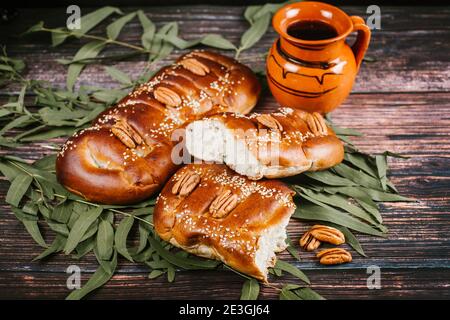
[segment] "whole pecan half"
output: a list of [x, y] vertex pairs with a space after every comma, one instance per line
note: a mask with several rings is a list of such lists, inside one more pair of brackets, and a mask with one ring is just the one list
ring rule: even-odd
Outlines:
[[268, 128], [281, 131], [283, 130], [283, 128], [280, 122], [275, 118], [269, 114], [263, 114], [256, 117], [256, 118], [259, 123]]
[[326, 135], [328, 131], [325, 121], [322, 115], [316, 112], [307, 115], [306, 120], [308, 126], [311, 132], [316, 135]]
[[219, 194], [211, 204], [209, 208], [209, 212], [211, 213], [214, 218], [220, 218], [224, 217], [236, 207], [238, 200], [238, 199], [237, 195], [233, 194], [232, 194], [231, 190], [224, 190]]
[[344, 249], [340, 248], [332, 248], [330, 249], [326, 249], [319, 252], [316, 256], [316, 257], [320, 259], [320, 263], [326, 265], [331, 265], [347, 263], [352, 261], [352, 257], [350, 253]]
[[120, 141], [128, 147], [130, 148], [134, 148], [138, 145], [142, 143], [143, 141], [141, 137], [126, 121], [120, 120], [116, 120], [115, 124], [112, 126], [111, 131]]
[[182, 101], [180, 96], [174, 91], [166, 87], [160, 86], [154, 90], [154, 97], [160, 102], [167, 105], [168, 106], [177, 106], [181, 105]]
[[206, 65], [202, 63], [198, 60], [194, 58], [189, 58], [182, 60], [179, 64], [181, 65], [188, 70], [195, 74], [200, 76], [204, 76], [210, 72], [210, 69]]
[[176, 182], [173, 186], [171, 190], [173, 194], [177, 194], [181, 196], [185, 196], [192, 192], [199, 183], [200, 181], [200, 177], [197, 173], [188, 170], [188, 171], [183, 172]]
[[319, 247], [321, 243], [321, 242], [314, 237], [313, 237], [309, 231], [307, 231], [301, 238], [299, 242], [300, 242], [300, 245], [304, 250], [309, 251], [313, 251]]
[[330, 243], [334, 245], [339, 245], [345, 243], [345, 237], [343, 233], [339, 230], [335, 228], [323, 225], [314, 225], [309, 231], [313, 237], [322, 242], [325, 242]]

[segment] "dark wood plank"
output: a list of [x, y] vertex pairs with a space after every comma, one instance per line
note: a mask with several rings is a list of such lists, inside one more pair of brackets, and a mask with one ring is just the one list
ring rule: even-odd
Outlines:
[[[450, 38], [449, 7], [412, 7], [406, 10], [401, 7], [382, 7], [382, 29], [374, 31], [368, 55], [376, 57], [379, 61], [364, 64], [353, 89], [354, 93], [376, 92], [448, 91], [450, 81], [448, 76], [450, 43], [444, 40]], [[56, 63], [54, 59], [71, 57], [81, 45], [78, 41], [72, 41], [55, 49], [49, 47], [49, 35], [42, 34], [20, 39], [16, 39], [17, 30], [22, 30], [44, 18], [52, 26], [62, 26], [65, 22], [64, 8], [44, 9], [22, 10], [21, 19], [1, 29], [0, 33], [11, 55], [25, 58], [30, 68], [30, 73], [35, 79], [46, 80], [64, 87], [66, 71], [65, 67]], [[178, 21], [180, 26], [180, 34], [188, 40], [207, 33], [219, 33], [237, 44], [241, 35], [248, 26], [242, 16], [243, 8], [239, 7], [157, 7], [145, 10], [149, 16], [158, 26], [171, 21]], [[256, 69], [263, 69], [266, 54], [276, 35], [271, 29], [261, 40], [258, 45], [242, 54], [241, 61]], [[118, 86], [103, 71], [102, 66], [89, 66], [80, 77], [80, 84], [111, 87]], [[144, 57], [137, 57], [133, 60], [117, 63], [116, 66], [132, 76], [137, 76], [145, 65]], [[140, 26], [138, 22], [133, 22], [123, 30], [121, 38], [139, 45]], [[181, 52], [176, 51], [166, 59], [155, 64], [156, 69], [175, 59]], [[363, 8], [351, 7], [343, 7], [348, 13], [366, 16]], [[122, 48], [115, 48], [114, 53], [123, 53]]]
[[[412, 299], [450, 299], [450, 292], [446, 283], [441, 279], [448, 279], [450, 275], [450, 269], [436, 269], [432, 271], [427, 270], [381, 269], [381, 289], [368, 290], [367, 285], [367, 274], [365, 270], [317, 270], [308, 272], [309, 277], [314, 284], [313, 288], [327, 299], [347, 299], [351, 297], [362, 299]], [[148, 279], [145, 274], [116, 274], [109, 283], [90, 295], [90, 299], [221, 299], [239, 299], [243, 279], [230, 272], [203, 271], [201, 272], [185, 272], [176, 276], [175, 282], [169, 284], [163, 277], [152, 280]], [[71, 292], [66, 288], [67, 275], [62, 271], [57, 273], [35, 272], [1, 272], [0, 276], [7, 280], [0, 292], [0, 299], [20, 298], [25, 299], [62, 299]], [[276, 289], [262, 286], [259, 299], [278, 299], [278, 293]], [[287, 276], [289, 283], [298, 283], [297, 279]], [[90, 275], [82, 273], [82, 282]], [[275, 280], [272, 285], [282, 287]]]

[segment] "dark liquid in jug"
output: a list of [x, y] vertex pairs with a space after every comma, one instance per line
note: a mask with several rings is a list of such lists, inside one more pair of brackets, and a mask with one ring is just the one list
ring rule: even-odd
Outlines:
[[323, 40], [333, 38], [339, 35], [338, 34], [337, 30], [332, 26], [324, 22], [315, 20], [304, 20], [293, 23], [289, 26], [286, 32], [291, 36], [303, 40]]

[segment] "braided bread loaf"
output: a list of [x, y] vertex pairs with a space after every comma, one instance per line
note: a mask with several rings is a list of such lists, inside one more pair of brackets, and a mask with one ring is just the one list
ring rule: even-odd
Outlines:
[[250, 69], [234, 60], [216, 53], [204, 51], [194, 51], [179, 58], [176, 63], [160, 70], [151, 80], [137, 88], [115, 106], [100, 114], [91, 127], [77, 133], [64, 144], [56, 162], [57, 180], [69, 190], [91, 201], [109, 204], [128, 204], [140, 201], [152, 195], [160, 189], [177, 167], [171, 159], [171, 152], [174, 144], [171, 140], [172, 131], [188, 122], [199, 119], [206, 115], [227, 111], [247, 114], [256, 104], [261, 87]]
[[277, 178], [291, 176], [307, 171], [313, 171], [327, 169], [341, 162], [344, 156], [343, 144], [335, 135], [331, 128], [327, 126], [322, 116], [318, 113], [310, 113], [289, 108], [280, 108], [277, 113], [263, 114], [254, 113], [248, 116], [232, 113], [216, 114], [190, 123], [186, 129], [186, 147], [190, 154], [199, 159], [226, 164], [239, 173], [255, 180], [265, 177], [270, 178]]
[[153, 218], [155, 229], [162, 239], [191, 253], [204, 257], [220, 260], [237, 270], [261, 280], [267, 281], [268, 268], [275, 266], [277, 252], [283, 251], [286, 247], [286, 227], [295, 209], [295, 205], [292, 198], [294, 193], [288, 186], [277, 180], [252, 181], [236, 173], [223, 164], [189, 164], [180, 169], [167, 183], [159, 195], [154, 211]]

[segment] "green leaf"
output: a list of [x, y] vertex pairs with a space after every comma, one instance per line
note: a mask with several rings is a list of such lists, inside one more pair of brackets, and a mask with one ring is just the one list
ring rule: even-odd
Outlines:
[[360, 132], [354, 129], [347, 128], [343, 128], [332, 125], [332, 128], [336, 135], [341, 136], [339, 135], [350, 136], [363, 136], [363, 133]]
[[118, 19], [109, 25], [107, 26], [106, 31], [108, 38], [114, 40], [117, 38], [121, 31], [124, 26], [136, 16], [136, 12], [132, 12], [132, 13], [126, 15]]
[[149, 275], [148, 278], [150, 279], [154, 279], [160, 276], [165, 273], [165, 271], [159, 270], [152, 270]]
[[134, 215], [132, 216], [147, 216], [152, 214], [154, 209], [153, 205], [152, 207], [147, 207], [136, 209], [130, 212]]
[[194, 270], [199, 269], [214, 269], [221, 263], [213, 260], [204, 260], [189, 258], [183, 258], [175, 255], [163, 247], [160, 242], [151, 236], [148, 239], [152, 247], [161, 257], [169, 262], [174, 265], [184, 269], [190, 269]]
[[294, 290], [295, 294], [303, 300], [325, 300], [323, 297], [316, 292], [309, 288], [305, 287], [300, 289]]
[[82, 242], [90, 238], [96, 234], [98, 230], [98, 221], [99, 223], [98, 219], [94, 221], [95, 222], [91, 224], [88, 229], [83, 236], [80, 241], [81, 242]]
[[39, 219], [36, 215], [28, 214], [24, 212], [20, 209], [16, 207], [11, 207], [11, 209], [13, 212], [16, 218], [20, 221], [38, 221]]
[[133, 262], [133, 260], [128, 250], [127, 245], [127, 238], [130, 231], [132, 227], [134, 222], [134, 218], [130, 216], [126, 216], [120, 223], [115, 233], [115, 246], [118, 252], [119, 253], [127, 259], [132, 262]]
[[46, 140], [58, 137], [65, 137], [70, 136], [75, 133], [78, 129], [70, 127], [64, 127], [60, 128], [52, 129], [42, 132], [41, 132], [23, 137], [20, 138], [20, 141], [26, 142], [37, 141]]
[[345, 178], [343, 178], [333, 173], [328, 170], [325, 171], [311, 172], [306, 172], [302, 174], [314, 180], [315, 180], [331, 186], [353, 186], [358, 185], [351, 181]]
[[379, 180], [369, 175], [362, 171], [354, 169], [343, 163], [338, 164], [331, 169], [341, 176], [349, 180], [354, 182], [355, 184], [369, 188], [374, 189], [382, 190], [381, 184]]
[[363, 59], [364, 62], [371, 63], [376, 62], [377, 60], [376, 58], [368, 56], [365, 56]]
[[353, 249], [361, 255], [365, 257], [367, 257], [361, 245], [358, 240], [354, 235], [348, 228], [341, 226], [334, 226], [338, 229], [344, 234], [346, 241]]
[[[360, 201], [365, 203], [369, 206], [378, 209], [377, 205], [367, 193], [360, 188], [356, 187], [328, 187], [324, 189], [326, 192], [333, 193], [337, 193], [335, 192], [351, 197], [356, 200], [360, 200]], [[379, 215], [379, 213], [377, 209], [375, 213], [369, 211], [370, 213]], [[382, 220], [381, 219], [381, 216], [379, 216], [378, 221]]]
[[88, 229], [97, 219], [103, 210], [102, 207], [96, 207], [86, 212], [78, 218], [73, 227], [70, 231], [64, 251], [67, 254], [71, 253], [75, 248], [81, 240], [84, 235]]
[[29, 115], [25, 114], [16, 118], [7, 124], [1, 129], [0, 130], [0, 135], [2, 135], [9, 130], [18, 127], [23, 127], [30, 124], [30, 123], [34, 122]]
[[167, 279], [169, 283], [173, 282], [175, 278], [175, 268], [174, 270], [173, 266], [168, 266], [167, 271]]
[[280, 292], [280, 297], [279, 295], [280, 300], [303, 300], [293, 292], [287, 289], [283, 288], [282, 289]]
[[24, 35], [31, 33], [42, 31], [42, 30], [44, 27], [44, 23], [45, 22], [41, 21], [40, 22], [35, 25], [34, 25], [28, 29], [28, 30], [21, 34]]
[[2, 117], [8, 115], [12, 113], [12, 111], [6, 109], [5, 106], [6, 105], [1, 106], [5, 109], [0, 109], [0, 117]]
[[284, 276], [283, 275], [283, 271], [280, 269], [273, 267], [275, 268], [271, 268], [269, 271], [269, 273], [271, 273], [278, 277]]
[[90, 238], [80, 242], [77, 246], [75, 250], [76, 250], [76, 254], [73, 255], [75, 259], [80, 259], [82, 258], [88, 253], [94, 249], [95, 245], [94, 237], [92, 237]]
[[[86, 44], [78, 50], [73, 59], [76, 60], [96, 57], [103, 49], [105, 47], [106, 43], [102, 41], [93, 41]], [[81, 63], [75, 63], [70, 65], [68, 70], [66, 82], [67, 84], [67, 90], [72, 91], [77, 78], [81, 72], [85, 65]]]
[[255, 6], [248, 6], [245, 11], [244, 14], [245, 19], [250, 23], [253, 23], [254, 21], [254, 19], [253, 18], [256, 13], [261, 10], [262, 6], [258, 6], [254, 5]]
[[376, 155], [375, 157], [375, 161], [376, 163], [378, 176], [380, 180], [382, 187], [382, 188], [385, 192], [387, 189], [387, 156], [385, 155]]
[[0, 136], [0, 146], [2, 146], [12, 148], [18, 147], [21, 144], [16, 143], [11, 137], [4, 137]]
[[112, 277], [113, 273], [117, 266], [117, 253], [115, 250], [113, 257], [113, 259], [109, 262], [110, 268], [113, 272], [107, 272], [101, 265], [97, 270], [83, 287], [74, 291], [67, 296], [66, 300], [78, 300], [83, 298], [84, 296], [103, 285]]
[[155, 25], [154, 24], [145, 14], [142, 10], [139, 10], [137, 14], [138, 14], [138, 17], [143, 29], [143, 33], [141, 37], [141, 42], [143, 47], [148, 50], [151, 48], [152, 42], [156, 29]]
[[27, 201], [25, 205], [22, 207], [22, 211], [25, 213], [33, 215], [37, 215], [38, 209], [37, 203], [34, 201], [30, 200], [28, 201]]
[[[137, 254], [143, 251], [147, 245], [148, 241], [148, 238], [150, 234], [150, 226], [142, 222], [140, 222], [139, 225], [139, 244], [136, 250]], [[143, 218], [147, 221], [151, 221], [153, 215], [149, 215]]]
[[149, 61], [156, 61], [162, 59], [171, 53], [174, 47], [171, 43], [165, 41], [165, 38], [178, 35], [178, 24], [175, 22], [170, 22], [162, 27], [155, 35], [152, 42], [151, 50], [152, 52], [149, 57]]
[[235, 50], [236, 48], [229, 40], [225, 39], [222, 35], [214, 34], [209, 34], [205, 36], [200, 40], [201, 44], [212, 47], [225, 50]]
[[43, 238], [41, 233], [39, 229], [38, 223], [37, 221], [27, 220], [21, 220], [21, 221], [30, 235], [31, 235], [34, 241], [42, 247], [48, 247], [44, 239]]
[[385, 237], [385, 234], [377, 230], [373, 227], [345, 213], [331, 208], [327, 208], [312, 204], [304, 203], [297, 207], [294, 213], [293, 217], [298, 219], [326, 221], [350, 228], [350, 229], [364, 233], [376, 236]]
[[271, 18], [271, 16], [268, 12], [255, 21], [247, 31], [242, 35], [241, 39], [241, 43], [239, 48], [239, 52], [247, 49], [251, 47], [258, 42], [261, 38], [266, 32], [268, 28]]
[[277, 260], [276, 265], [275, 263], [275, 268], [277, 268], [289, 273], [295, 276], [304, 282], [309, 284], [311, 282], [310, 281], [306, 275], [299, 269], [293, 265], [287, 262], [281, 260]]
[[52, 220], [65, 224], [68, 222], [72, 214], [74, 206], [74, 202], [65, 202], [58, 204], [54, 209], [51, 215]]
[[390, 151], [386, 151], [382, 153], [384, 154], [383, 155], [392, 157], [397, 158], [408, 159], [411, 157], [403, 155], [398, 153], [395, 153]]
[[248, 279], [244, 282], [241, 293], [240, 300], [257, 300], [259, 293], [260, 289], [258, 281], [252, 278], [253, 279]]
[[273, 15], [271, 14], [273, 14], [280, 8], [288, 3], [292, 2], [294, 1], [285, 1], [287, 2], [279, 3], [268, 3], [261, 6], [250, 6], [245, 10], [244, 15], [245, 19], [251, 24], [252, 24], [263, 16], [267, 14]]
[[299, 261], [301, 261], [300, 255], [299, 254], [295, 248], [295, 247], [290, 237], [288, 236], [286, 240], [286, 241], [288, 245], [286, 249], [293, 257]]
[[47, 220], [47, 223], [51, 230], [55, 231], [57, 233], [66, 237], [69, 235], [69, 230], [66, 224], [54, 222]]
[[166, 269], [170, 266], [172, 266], [172, 264], [165, 260], [162, 260], [158, 261], [147, 261], [146, 263], [150, 268], [155, 269]]
[[105, 260], [109, 260], [112, 254], [114, 246], [114, 230], [111, 224], [106, 220], [101, 220], [99, 224], [96, 240], [96, 244], [100, 259]]
[[385, 228], [379, 224], [382, 222], [377, 220], [378, 217], [373, 217], [375, 216], [369, 214], [364, 210], [359, 207], [349, 203], [347, 198], [343, 196], [339, 195], [329, 195], [329, 194], [311, 191], [305, 188], [300, 188], [302, 191], [301, 196], [307, 200], [326, 208], [330, 208], [328, 205], [341, 209], [373, 225], [382, 230]]
[[121, 10], [117, 8], [108, 6], [107, 7], [103, 7], [88, 14], [81, 17], [80, 22], [80, 26], [81, 26], [80, 30], [75, 30], [74, 32], [75, 36], [80, 37], [88, 32], [109, 16], [114, 13], [123, 14]]
[[373, 177], [375, 178], [379, 177], [377, 175], [376, 169], [371, 162], [370, 156], [362, 154], [356, 153], [345, 153], [345, 160], [349, 162], [356, 167], [364, 171]]
[[14, 179], [11, 184], [6, 196], [5, 201], [10, 204], [17, 207], [30, 186], [33, 179], [30, 175], [23, 173], [19, 173]]
[[52, 46], [55, 47], [63, 43], [70, 35], [70, 34], [63, 30], [65, 29], [62, 28], [54, 28], [56, 29], [52, 29], [51, 36], [52, 42]]
[[7, 162], [4, 162], [0, 161], [0, 171], [8, 180], [9, 181], [13, 181], [15, 177], [21, 173], [21, 171], [17, 168], [11, 164]]
[[132, 83], [132, 81], [128, 75], [121, 71], [115, 68], [110, 66], [106, 66], [105, 69], [108, 74], [114, 79], [118, 81], [120, 83], [127, 85], [131, 85]]
[[100, 101], [102, 101], [108, 104], [112, 104], [118, 101], [128, 94], [122, 90], [116, 90], [112, 89], [110, 90], [105, 90], [94, 92], [93, 95], [94, 98]]
[[417, 200], [399, 195], [397, 194], [390, 193], [372, 189], [364, 188], [360, 188], [369, 195], [374, 201], [389, 202], [412, 202], [417, 201]]
[[16, 110], [18, 113], [22, 113], [24, 109], [24, 99], [27, 87], [27, 84], [23, 85], [19, 94]]
[[54, 253], [61, 251], [64, 247], [66, 240], [66, 238], [60, 235], [57, 235], [51, 245], [47, 248], [40, 254], [33, 259], [32, 261], [34, 261], [41, 260]]

